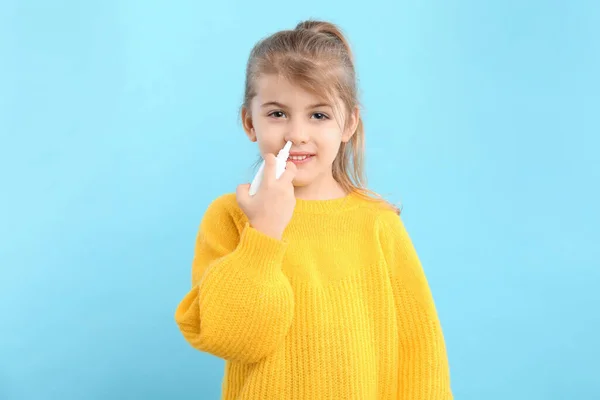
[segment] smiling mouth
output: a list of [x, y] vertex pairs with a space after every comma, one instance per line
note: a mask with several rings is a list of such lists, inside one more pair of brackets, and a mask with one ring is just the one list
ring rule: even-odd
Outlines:
[[297, 155], [293, 156], [289, 156], [288, 158], [288, 161], [290, 161], [294, 163], [295, 164], [300, 164], [304, 163], [308, 161], [314, 157], [314, 155]]

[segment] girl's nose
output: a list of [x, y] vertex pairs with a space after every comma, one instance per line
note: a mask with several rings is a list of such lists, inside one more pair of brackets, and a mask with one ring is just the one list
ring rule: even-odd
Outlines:
[[286, 133], [285, 137], [285, 141], [291, 141], [295, 144], [306, 143], [309, 139], [308, 130], [300, 124], [290, 124], [289, 130]]

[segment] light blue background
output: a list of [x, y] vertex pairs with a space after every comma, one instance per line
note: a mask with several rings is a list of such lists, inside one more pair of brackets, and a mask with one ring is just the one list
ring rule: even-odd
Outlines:
[[262, 37], [312, 16], [341, 24], [355, 49], [367, 130], [370, 187], [404, 205], [404, 218], [427, 272], [445, 331], [456, 399], [600, 399], [600, 268], [600, 160], [600, 4], [595, 1], [380, 1], [350, 2], [190, 1], [168, 2], [126, 1], [82, 2], [0, 1], [0, 311], [0, 399], [218, 399], [224, 362], [188, 347], [172, 319], [175, 308], [188, 289], [193, 243], [202, 214], [211, 200], [250, 179], [257, 150], [244, 136], [238, 118], [246, 58], [253, 44]]

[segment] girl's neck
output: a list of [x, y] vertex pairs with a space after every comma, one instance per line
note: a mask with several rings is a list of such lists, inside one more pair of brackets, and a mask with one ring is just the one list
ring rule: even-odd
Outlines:
[[306, 186], [295, 187], [295, 195], [296, 199], [305, 200], [330, 200], [344, 197], [348, 194], [341, 186], [341, 185], [331, 177], [330, 181], [321, 183], [315, 182]]

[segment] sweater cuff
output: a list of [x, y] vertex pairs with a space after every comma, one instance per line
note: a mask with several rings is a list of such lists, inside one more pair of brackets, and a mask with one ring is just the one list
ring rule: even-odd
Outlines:
[[246, 223], [241, 235], [239, 243], [236, 249], [237, 256], [246, 261], [251, 270], [255, 272], [257, 278], [263, 279], [268, 275], [277, 270], [281, 270], [283, 261], [288, 245], [286, 241], [273, 238], [257, 230]]

